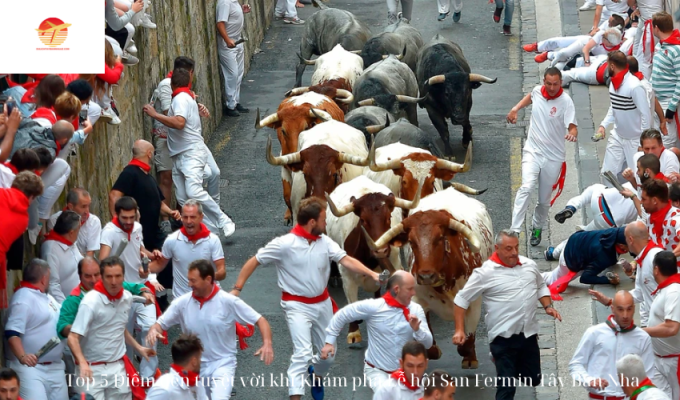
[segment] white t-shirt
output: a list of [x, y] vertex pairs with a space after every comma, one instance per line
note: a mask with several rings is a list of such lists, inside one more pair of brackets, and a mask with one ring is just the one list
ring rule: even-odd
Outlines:
[[323, 233], [320, 238], [310, 244], [306, 239], [290, 233], [274, 239], [264, 247], [259, 250], [256, 256], [257, 261], [261, 264], [273, 264], [277, 267], [278, 285], [283, 291], [295, 295], [309, 297], [316, 297], [320, 295], [326, 290], [330, 272], [330, 261], [338, 262], [348, 254], [336, 243]]
[[169, 153], [171, 157], [193, 148], [198, 144], [203, 144], [202, 130], [198, 106], [195, 100], [188, 94], [183, 92], [178, 94], [173, 98], [168, 112], [168, 116], [182, 116], [185, 120], [185, 124], [184, 129], [180, 130], [168, 128], [168, 145]]
[[[660, 12], [664, 10], [664, 0], [637, 0], [636, 3], [638, 8], [640, 12], [640, 29], [643, 22], [652, 18], [653, 14]], [[640, 395], [640, 400], [642, 397]]]
[[188, 272], [189, 264], [195, 260], [202, 259], [212, 261], [213, 268], [215, 268], [215, 262], [224, 259], [224, 252], [219, 237], [211, 233], [209, 237], [197, 240], [196, 243], [189, 242], [185, 235], [183, 235], [179, 229], [168, 236], [163, 244], [162, 251], [163, 257], [168, 260], [172, 260], [173, 276], [173, 296], [177, 298], [187, 293], [191, 292], [188, 282]]
[[550, 100], [546, 100], [541, 93], [541, 86], [536, 86], [531, 93], [532, 106], [531, 121], [530, 127], [524, 150], [540, 155], [549, 160], [562, 162], [566, 159], [565, 138], [566, 130], [570, 124], [577, 125], [574, 106], [572, 100], [565, 91], [558, 99]]
[[[81, 254], [84, 255], [89, 251], [100, 251], [100, 241], [102, 229], [101, 222], [99, 218], [96, 215], [90, 214], [86, 222], [81, 226], [77, 241], [77, 247]], [[62, 211], [59, 211], [50, 217], [48, 229], [52, 229], [56, 223], [57, 218], [61, 215]]]
[[[656, 247], [649, 249], [644, 258], [640, 259], [641, 254], [636, 257], [637, 267], [635, 282], [635, 288], [630, 291], [636, 303], [640, 303], [639, 307], [641, 326], [645, 327], [648, 326], [648, 322], [650, 309], [653, 302], [653, 296], [650, 294], [658, 287], [653, 275], [653, 260], [657, 253], [665, 249]], [[649, 241], [648, 247], [652, 245], [653, 241]]]
[[[231, 40], [235, 41], [241, 38], [241, 34], [244, 23], [244, 15], [242, 9], [242, 7], [237, 0], [218, 0], [216, 8], [216, 22], [225, 22], [225, 27], [227, 35]], [[218, 34], [218, 50], [227, 50], [228, 48], [222, 36]]]
[[80, 284], [80, 279], [77, 272], [77, 266], [79, 261], [84, 258], [78, 250], [76, 245], [69, 246], [63, 243], [53, 240], [46, 240], [41, 247], [41, 256], [48, 262], [50, 269], [49, 292], [60, 305], [70, 293], [75, 288]]
[[11, 169], [0, 163], [0, 188], [10, 188], [14, 180], [15, 176]]
[[204, 387], [200, 381], [193, 387], [188, 386], [184, 379], [173, 369], [170, 369], [170, 371], [156, 380], [146, 396], [146, 400], [186, 400], [190, 399], [199, 400], [208, 400]]
[[[669, 177], [671, 172], [680, 172], [680, 163], [675, 153], [665, 148], [659, 159], [660, 165], [660, 172]], [[645, 154], [642, 152], [637, 152], [634, 156], [635, 165], [630, 167], [633, 172], [635, 173], [636, 179], [638, 182], [638, 186], [640, 185], [639, 178], [637, 178], [637, 161]]]
[[204, 349], [201, 360], [201, 374], [208, 377], [217, 367], [236, 364], [237, 339], [235, 323], [238, 322], [245, 326], [255, 324], [262, 316], [239, 298], [219, 289], [216, 295], [201, 306], [191, 292], [174, 299], [168, 308], [157, 321], [164, 330], [179, 324], [183, 333], [192, 333], [197, 335], [202, 342]]
[[372, 399], [375, 400], [418, 400], [424, 397], [424, 389], [421, 387], [414, 391], [411, 390], [396, 380], [391, 377], [387, 379], [376, 389]]
[[627, 17], [628, 5], [626, 0], [619, 0], [615, 2], [611, 0], [596, 0], [596, 5], [601, 5], [607, 8], [611, 13], [616, 14]]
[[[12, 295], [8, 311], [8, 318], [4, 329], [18, 332], [22, 334], [21, 338], [25, 353], [34, 354], [41, 348], [53, 337], [57, 336], [56, 328], [60, 313], [60, 304], [51, 296], [34, 289], [26, 288], [21, 288]], [[62, 357], [64, 342], [62, 341], [58, 346], [41, 357], [39, 362], [60, 362]], [[8, 360], [18, 361], [11, 351], [7, 351]]]
[[111, 249], [110, 255], [116, 254], [123, 238], [130, 241], [120, 257], [125, 264], [125, 281], [133, 283], [143, 283], [147, 281], [139, 276], [139, 268], [141, 265], [141, 258], [140, 251], [143, 244], [142, 226], [137, 222], [134, 223], [133, 229], [128, 240], [128, 234], [109, 221], [102, 231], [101, 238], [101, 245], [109, 246]]
[[[648, 327], [656, 326], [668, 320], [680, 322], [680, 284], [672, 284], [657, 292], [651, 307]], [[680, 335], [663, 338], [652, 338], [652, 343], [653, 349], [656, 355], [661, 356], [672, 355], [680, 353]]]

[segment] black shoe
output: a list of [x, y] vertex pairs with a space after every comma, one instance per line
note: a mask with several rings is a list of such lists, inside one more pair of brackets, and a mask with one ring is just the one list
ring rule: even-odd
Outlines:
[[459, 22], [461, 17], [461, 12], [454, 12], [452, 18], [454, 22]]
[[243, 106], [239, 103], [237, 103], [235, 107], [236, 111], [237, 111], [240, 113], [249, 113], [249, 109]]
[[503, 25], [503, 29], [502, 33], [506, 36], [511, 36], [512, 34], [510, 25]]
[[440, 13], [437, 19], [438, 21], [442, 21], [451, 13], [449, 12], [445, 13]]
[[500, 18], [504, 8], [502, 7], [500, 8], [496, 8], [494, 12], [493, 18], [494, 22], [498, 23], [500, 22]]
[[223, 111], [223, 113], [225, 116], [232, 117], [239, 117], [240, 115], [240, 113], [234, 109], [231, 109], [227, 107], [225, 107]]
[[568, 206], [566, 208], [559, 212], [555, 215], [555, 219], [558, 223], [563, 224], [566, 220], [567, 219], [571, 218], [575, 212], [576, 211], [574, 207]]
[[539, 245], [541, 241], [542, 235], [542, 230], [537, 228], [533, 228], [530, 240], [530, 245], [535, 247]]

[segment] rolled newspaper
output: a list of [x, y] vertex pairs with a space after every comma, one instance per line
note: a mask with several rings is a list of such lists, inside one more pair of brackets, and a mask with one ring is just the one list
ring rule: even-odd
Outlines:
[[128, 244], [129, 243], [127, 239], [123, 238], [119, 243], [118, 249], [114, 255], [119, 258], [126, 248]]
[[624, 190], [623, 186], [621, 185], [616, 177], [611, 171], [607, 171], [602, 174], [602, 175], [620, 192]]
[[529, 126], [531, 121], [529, 120], [519, 120], [514, 123], [514, 124], [506, 122], [506, 126], [507, 128], [520, 127], [524, 127]]
[[142, 296], [139, 296], [133, 295], [132, 298], [133, 303], [138, 303], [145, 304], [147, 301], [147, 299]]
[[36, 358], [39, 359], [44, 355], [46, 354], [56, 347], [61, 343], [61, 340], [57, 337], [55, 336], [50, 339], [46, 344], [35, 353]]

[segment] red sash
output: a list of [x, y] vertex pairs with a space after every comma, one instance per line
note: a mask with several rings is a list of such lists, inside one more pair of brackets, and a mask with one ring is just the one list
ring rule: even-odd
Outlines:
[[141, 378], [138, 372], [126, 354], [123, 358], [125, 369], [126, 374], [129, 380], [129, 384], [132, 394], [132, 400], [146, 400], [146, 393], [142, 385]]
[[334, 314], [338, 311], [338, 307], [334, 300], [331, 298], [327, 288], [326, 288], [322, 294], [318, 296], [314, 297], [307, 297], [295, 295], [291, 294], [287, 292], [282, 292], [282, 301], [293, 301], [300, 302], [306, 304], [317, 304], [322, 302], [329, 298], [331, 299], [332, 308]]
[[[145, 285], [150, 291], [153, 295], [155, 298], [156, 296], [156, 290], [152, 283], [149, 281], [145, 281]], [[159, 318], [162, 314], [160, 307], [157, 301], [156, 300], [155, 305], [157, 318]], [[167, 336], [167, 331], [163, 331], [163, 339], [162, 341], [164, 345], [168, 345], [169, 344]]]
[[552, 189], [554, 192], [557, 188], [557, 192], [551, 201], [550, 204], [552, 206], [556, 200], [561, 194], [563, 190], [565, 182], [566, 174], [566, 170], [567, 166], [566, 162], [563, 162], [561, 169], [560, 174], [556, 183], [553, 185]]
[[599, 84], [605, 84], [605, 80], [604, 77], [606, 72], [608, 68], [608, 62], [603, 62], [598, 68], [596, 72], [596, 79]]

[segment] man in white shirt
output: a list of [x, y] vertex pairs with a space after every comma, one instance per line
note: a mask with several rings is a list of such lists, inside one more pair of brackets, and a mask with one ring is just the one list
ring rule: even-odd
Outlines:
[[680, 397], [680, 385], [678, 381], [680, 349], [680, 304], [680, 274], [678, 274], [676, 256], [669, 251], [661, 251], [653, 259], [653, 274], [658, 287], [652, 294], [654, 298], [649, 314], [648, 327], [643, 329], [652, 337], [652, 345], [655, 356], [656, 373], [652, 377], [653, 382], [671, 398], [676, 399]]
[[[193, 261], [200, 259], [209, 260], [215, 270], [215, 276], [216, 282], [225, 279], [226, 275], [224, 252], [220, 241], [217, 235], [211, 233], [203, 223], [203, 210], [201, 204], [195, 200], [190, 199], [182, 206], [182, 227], [167, 237], [164, 243], [161, 256], [149, 265], [149, 273], [159, 274], [172, 259], [173, 277], [173, 297], [177, 298], [191, 291], [187, 277], [189, 266]], [[140, 271], [140, 275], [144, 272]]]
[[50, 268], [44, 260], [34, 259], [24, 267], [24, 279], [11, 299], [8, 318], [4, 328], [9, 350], [9, 366], [16, 371], [22, 382], [19, 394], [26, 399], [64, 400], [68, 396], [62, 356], [64, 347], [62, 342], [38, 359], [35, 354], [40, 349], [55, 335], [60, 306], [51, 295], [47, 294], [50, 277]]
[[146, 398], [148, 400], [186, 400], [190, 399], [199, 400], [208, 400], [203, 384], [199, 384], [201, 378], [199, 374], [201, 371], [201, 359], [204, 349], [201, 340], [194, 334], [182, 334], [172, 345], [171, 351], [172, 361], [169, 372], [159, 378], [148, 392]]
[[[674, 152], [664, 147], [663, 143], [662, 134], [656, 129], [648, 129], [642, 132], [640, 139], [640, 146], [642, 151], [636, 153], [634, 158], [637, 162], [643, 155], [652, 154], [659, 159], [660, 167], [660, 172], [669, 179], [676, 179], [680, 177], [680, 163]], [[636, 167], [630, 167], [623, 172], [623, 176], [630, 181], [637, 169], [637, 164], [632, 164]], [[642, 182], [637, 182], [633, 187], [637, 187]]]
[[409, 273], [405, 271], [396, 271], [387, 282], [387, 292], [381, 299], [369, 299], [350, 304], [340, 310], [334, 315], [326, 329], [326, 344], [321, 352], [321, 358], [326, 359], [329, 354], [335, 355], [337, 338], [344, 326], [353, 321], [363, 320], [366, 324], [369, 336], [368, 343], [364, 364], [364, 374], [372, 390], [376, 390], [390, 375], [399, 368], [399, 350], [407, 341], [416, 340], [427, 348], [431, 348], [433, 342], [431, 333], [427, 324], [425, 314], [421, 306], [411, 300], [415, 293], [415, 278]]
[[60, 305], [76, 286], [77, 287], [79, 283], [78, 270], [77, 266], [79, 262], [83, 257], [79, 251], [75, 243], [78, 237], [81, 226], [81, 222], [80, 215], [72, 211], [64, 211], [57, 220], [53, 230], [47, 234], [41, 248], [41, 256], [48, 262], [51, 271], [49, 288], [49, 292]]
[[132, 302], [132, 295], [123, 289], [124, 271], [123, 261], [117, 256], [101, 259], [101, 280], [96, 283], [93, 289], [84, 296], [68, 337], [68, 343], [76, 363], [76, 375], [80, 377], [76, 382], [77, 392], [90, 394], [97, 400], [131, 400], [130, 385], [126, 374], [135, 371], [128, 371], [128, 365], [133, 366], [129, 360], [124, 360], [126, 351], [125, 343], [131, 346], [148, 362], [148, 357], [155, 355], [155, 351], [138, 344], [127, 330], [126, 326]]
[[[202, 133], [199, 107], [195, 100], [195, 96], [189, 88], [191, 80], [191, 73], [184, 69], [175, 69], [171, 79], [171, 87], [173, 92], [171, 105], [167, 116], [156, 112], [152, 105], [145, 105], [143, 109], [148, 115], [164, 124], [169, 128], [167, 145], [173, 162], [173, 179], [177, 201], [181, 205], [190, 198], [199, 201], [204, 208], [206, 215], [206, 224], [211, 231], [220, 234], [224, 240], [235, 232], [235, 225], [232, 221], [220, 208], [220, 171], [209, 148], [205, 144]], [[204, 175], [207, 181], [207, 192], [203, 187]]]
[[650, 107], [646, 92], [639, 79], [628, 72], [628, 63], [625, 54], [619, 50], [609, 53], [608, 62], [611, 79], [609, 86], [609, 94], [611, 102], [608, 112], [597, 130], [598, 135], [604, 138], [606, 128], [613, 123], [614, 127], [610, 133], [602, 166], [601, 173], [609, 171], [616, 175], [622, 171], [624, 160], [628, 166], [635, 165], [634, 156], [638, 148], [642, 131], [651, 128], [651, 118]]
[[596, 0], [596, 6], [593, 21], [593, 25], [591, 29], [595, 29], [610, 18], [613, 15], [618, 15], [625, 19], [628, 19], [628, 11], [629, 7], [626, 0]]
[[425, 346], [421, 343], [414, 341], [409, 341], [403, 347], [401, 351], [401, 357], [399, 361], [400, 368], [392, 373], [376, 390], [373, 396], [372, 400], [417, 400], [422, 398], [424, 394], [423, 379], [428, 363]]
[[635, 6], [639, 13], [638, 29], [634, 38], [633, 56], [638, 60], [640, 70], [646, 79], [651, 80], [652, 61], [655, 44], [659, 40], [654, 37], [652, 22], [652, 17], [655, 13], [663, 11], [666, 7], [666, 0], [628, 0], [628, 6]]
[[226, 400], [230, 398], [236, 369], [237, 337], [245, 336], [240, 332], [246, 325], [252, 333], [253, 324], [258, 326], [263, 338], [263, 346], [253, 354], [269, 365], [273, 360], [272, 336], [270, 327], [265, 318], [240, 299], [220, 289], [215, 280], [215, 272], [211, 263], [206, 260], [197, 260], [189, 266], [188, 279], [193, 291], [175, 299], [150, 330], [147, 341], [153, 345], [157, 339], [164, 337], [161, 332], [175, 325], [180, 325], [183, 333], [195, 333], [206, 346], [201, 358], [201, 373], [206, 391], [212, 400]]
[[[485, 317], [491, 351], [499, 378], [522, 378], [524, 383], [535, 387], [541, 383], [540, 356], [537, 338], [539, 329], [536, 317], [536, 299], [540, 302], [547, 314], [561, 321], [561, 316], [551, 303], [550, 293], [534, 261], [519, 255], [519, 235], [512, 230], [502, 230], [496, 237], [495, 252], [481, 267], [474, 269], [463, 289], [459, 291], [454, 300], [455, 333], [452, 340], [455, 345], [462, 345], [465, 341], [465, 312], [471, 302], [481, 296], [487, 312]], [[515, 386], [497, 386], [496, 399], [513, 399], [516, 390]]]
[[[638, 61], [634, 56], [628, 55], [627, 58], [629, 68], [629, 72], [638, 78], [641, 84], [646, 91], [652, 119], [651, 124], [652, 128], [660, 130], [665, 135], [668, 133], [667, 128], [667, 124], [665, 118], [664, 111], [656, 97], [651, 82], [647, 79], [639, 69], [639, 65]], [[626, 50], [621, 49], [624, 53], [629, 54]], [[627, 41], [631, 40], [629, 37]]]
[[[582, 229], [588, 231], [606, 229], [614, 227], [621, 227], [635, 220], [638, 215], [634, 202], [624, 196], [615, 188], [608, 188], [601, 184], [593, 184], [585, 189], [581, 194], [570, 199], [567, 203], [566, 207], [555, 215], [555, 220], [561, 224], [571, 217], [580, 209], [586, 210], [591, 209], [589, 214], [593, 216], [593, 220]], [[630, 183], [625, 183], [623, 187], [636, 191]]]
[[[574, 105], [569, 95], [563, 92], [560, 70], [550, 67], [544, 72], [544, 86], [537, 86], [516, 105], [507, 116], [508, 123], [517, 123], [517, 111], [532, 104], [531, 122], [522, 156], [522, 185], [517, 192], [514, 205], [511, 230], [519, 233], [529, 204], [530, 195], [534, 187], [538, 184], [538, 202], [534, 211], [530, 243], [533, 247], [540, 244], [543, 228], [547, 222], [549, 209], [563, 188], [566, 171], [566, 156], [565, 141], [576, 142], [578, 133]], [[554, 189], [558, 190], [554, 199], [550, 199]]]
[[635, 354], [628, 354], [616, 361], [616, 368], [619, 381], [622, 390], [627, 398], [638, 400], [670, 400], [670, 398], [661, 390], [654, 385], [650, 379], [646, 371], [646, 366], [641, 357]]
[[[324, 347], [326, 335], [325, 330], [329, 324], [333, 313], [332, 299], [328, 293], [327, 285], [330, 274], [330, 262], [334, 261], [354, 273], [373, 277], [374, 281], [379, 283], [379, 275], [348, 255], [341, 247], [324, 234], [326, 226], [326, 202], [318, 198], [312, 197], [301, 201], [297, 219], [297, 224], [289, 234], [276, 238], [270, 242], [244, 264], [231, 293], [237, 296], [252, 273], [260, 264], [273, 264], [277, 267], [278, 285], [283, 291], [281, 305], [284, 310], [292, 338], [294, 350], [288, 370], [289, 393], [291, 400], [299, 400], [304, 393], [306, 371], [313, 377], [324, 376], [334, 361], [333, 355], [324, 360], [317, 354], [312, 354], [315, 346], [318, 352]], [[323, 398], [323, 388], [321, 380], [315, 380], [311, 390], [313, 398]]]
[[224, 89], [226, 102], [224, 110], [224, 114], [231, 117], [238, 117], [242, 113], [247, 113], [250, 111], [240, 104], [240, 87], [244, 72], [244, 48], [243, 43], [235, 44], [241, 38], [244, 22], [244, 13], [250, 13], [250, 6], [246, 4], [240, 5], [238, 0], [217, 0], [216, 12], [218, 51], [221, 71], [224, 78]]
[[635, 326], [633, 319], [635, 312], [634, 300], [630, 293], [622, 290], [617, 292], [611, 305], [612, 314], [608, 317], [607, 321], [591, 327], [586, 330], [569, 364], [570, 374], [574, 381], [585, 387], [590, 398], [602, 398], [623, 399], [625, 395], [618, 383], [615, 361], [628, 354], [636, 354], [643, 358], [647, 375], [651, 376], [655, 372], [654, 359], [650, 337], [646, 332]]
[[[138, 209], [136, 201], [132, 197], [124, 196], [117, 200], [115, 204], [115, 210], [116, 216], [102, 229], [100, 259], [104, 259], [112, 255], [118, 255], [124, 264], [124, 281], [134, 283], [144, 283], [154, 294], [163, 289], [155, 280], [155, 275], [148, 278], [140, 276], [140, 269], [142, 264], [140, 253], [144, 253], [149, 259], [156, 259], [159, 252], [150, 253], [144, 248], [143, 241], [142, 226], [136, 221]], [[158, 316], [156, 305], [147, 305], [140, 303], [132, 303], [128, 322], [127, 329], [134, 336], [139, 330], [142, 343], [146, 346], [144, 342], [146, 335]], [[160, 375], [160, 371], [157, 371], [158, 361], [157, 356], [153, 356], [148, 359], [143, 359], [140, 364], [139, 373], [142, 378], [149, 378]], [[128, 358], [132, 355], [133, 346], [129, 346], [128, 351]]]
[[[70, 210], [79, 214], [81, 218], [81, 225], [76, 244], [80, 253], [84, 256], [94, 256], [95, 252], [100, 250], [100, 239], [102, 228], [100, 219], [97, 216], [90, 213], [90, 207], [92, 200], [88, 191], [83, 188], [78, 187], [70, 190], [66, 197], [66, 206], [64, 210]], [[48, 228], [53, 227], [56, 223], [57, 219], [63, 211], [59, 211], [51, 216]]]

